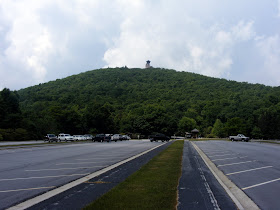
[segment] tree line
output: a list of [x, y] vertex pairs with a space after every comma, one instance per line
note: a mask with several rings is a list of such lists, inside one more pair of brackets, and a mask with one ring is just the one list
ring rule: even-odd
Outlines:
[[39, 139], [47, 133], [93, 134], [100, 133], [126, 133], [148, 135], [157, 132], [169, 135], [183, 135], [195, 128], [199, 130], [202, 137], [225, 137], [242, 133], [253, 138], [280, 139], [280, 87], [271, 87], [259, 84], [249, 84], [208, 77], [197, 74], [157, 68], [146, 69], [108, 68], [85, 72], [80, 74], [15, 91], [11, 91], [5, 87], [0, 93], [0, 140], [16, 140]]

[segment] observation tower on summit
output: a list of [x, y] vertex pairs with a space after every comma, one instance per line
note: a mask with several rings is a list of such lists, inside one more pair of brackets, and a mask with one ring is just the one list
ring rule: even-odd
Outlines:
[[148, 60], [146, 62], [146, 66], [144, 67], [148, 68], [151, 68], [150, 63], [152, 61]]

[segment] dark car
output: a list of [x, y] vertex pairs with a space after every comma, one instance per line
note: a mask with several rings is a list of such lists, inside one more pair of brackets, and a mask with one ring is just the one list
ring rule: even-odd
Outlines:
[[96, 142], [95, 141], [101, 142], [105, 141], [110, 142], [111, 140], [111, 135], [107, 134], [98, 134], [94, 137], [93, 137], [92, 141]]
[[59, 141], [58, 140], [57, 136], [54, 135], [56, 134], [48, 134], [44, 137], [44, 141], [55, 142]]
[[127, 135], [122, 135], [121, 140], [130, 140], [131, 138]]
[[170, 139], [169, 137], [163, 134], [154, 134], [156, 135], [151, 135], [150, 134], [149, 139], [151, 142], [156, 141], [156, 142], [159, 141], [159, 140], [163, 142], [166, 141], [168, 142]]

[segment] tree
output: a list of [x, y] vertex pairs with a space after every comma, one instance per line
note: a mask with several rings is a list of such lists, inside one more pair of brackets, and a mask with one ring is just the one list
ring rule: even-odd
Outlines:
[[263, 138], [263, 135], [260, 128], [256, 126], [255, 126], [252, 131], [251, 134], [253, 139], [254, 138], [255, 139], [259, 139]]
[[280, 137], [280, 105], [278, 106], [272, 106], [264, 110], [263, 111], [260, 116], [258, 120], [258, 126], [261, 130], [261, 132], [264, 138], [267, 139], [276, 139]]
[[220, 119], [216, 119], [215, 123], [214, 124], [212, 129], [211, 134], [213, 134], [213, 135], [221, 138], [226, 136], [224, 129], [224, 125], [221, 121]]
[[21, 111], [19, 107], [19, 97], [17, 93], [9, 90], [10, 89], [4, 88], [0, 93], [0, 128], [12, 128], [14, 129], [20, 127], [22, 118]]
[[185, 132], [189, 132], [197, 126], [196, 121], [194, 119], [187, 117], [181, 117], [183, 118], [179, 121], [178, 125], [178, 129], [182, 136], [183, 134], [184, 136]]
[[235, 117], [230, 119], [226, 122], [225, 129], [226, 133], [228, 136], [231, 135], [236, 135], [240, 133], [246, 135], [247, 135], [246, 130], [246, 128], [244, 120], [238, 117]]

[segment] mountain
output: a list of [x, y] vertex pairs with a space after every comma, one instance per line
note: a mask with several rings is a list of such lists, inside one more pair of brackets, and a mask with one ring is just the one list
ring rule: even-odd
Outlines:
[[263, 85], [243, 83], [208, 77], [197, 74], [172, 70], [155, 68], [143, 69], [109, 68], [90, 71], [76, 75], [27, 88], [17, 91], [23, 123], [21, 127], [36, 137], [49, 133], [58, 133], [62, 132], [74, 134], [95, 133], [134, 133], [146, 135], [156, 132], [164, 133], [170, 135], [176, 134], [181, 135], [195, 128], [200, 129], [200, 135], [211, 137], [217, 136], [224, 137], [241, 133], [256, 138], [280, 138], [280, 87], [271, 87]]

